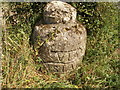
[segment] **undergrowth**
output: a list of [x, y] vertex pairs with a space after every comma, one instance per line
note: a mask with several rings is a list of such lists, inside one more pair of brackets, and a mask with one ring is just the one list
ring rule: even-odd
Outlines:
[[[3, 78], [2, 87], [5, 88], [84, 88], [88, 89], [93, 88], [118, 88], [120, 85], [120, 66], [119, 55], [120, 51], [118, 41], [118, 22], [120, 22], [118, 16], [118, 10], [116, 6], [116, 3], [107, 3], [109, 2], [103, 3], [104, 2], [98, 3], [69, 3], [72, 5], [76, 8], [78, 13], [77, 18], [82, 24], [86, 27], [88, 35], [87, 40], [87, 46], [86, 53], [84, 57], [82, 65], [80, 66], [78, 70], [65, 76], [64, 75], [60, 77], [57, 76], [42, 70], [39, 69], [42, 68], [42, 64], [40, 64], [42, 62], [40, 58], [36, 58], [38, 53], [34, 51], [30, 41], [31, 34], [35, 25], [36, 21], [37, 23], [42, 16], [42, 14], [43, 8], [46, 3], [30, 3], [18, 2], [16, 3], [6, 3], [8, 4], [10, 9], [6, 10], [2, 10], [5, 12], [6, 23], [7, 27], [3, 30], [3, 44], [2, 49], [3, 47], [2, 62], [2, 72]], [[39, 64], [38, 64], [35, 62], [39, 62]]]

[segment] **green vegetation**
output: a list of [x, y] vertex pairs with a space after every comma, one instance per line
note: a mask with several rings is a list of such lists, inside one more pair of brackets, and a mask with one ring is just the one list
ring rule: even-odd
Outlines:
[[6, 30], [3, 30], [3, 49], [2, 66], [3, 80], [2, 84], [3, 88], [118, 88], [120, 85], [120, 64], [119, 55], [120, 51], [118, 41], [118, 22], [120, 22], [118, 16], [118, 8], [116, 7], [116, 3], [110, 3], [106, 2], [106, 3], [101, 2], [97, 3], [69, 3], [72, 5], [77, 9], [78, 15], [77, 17], [80, 22], [86, 27], [88, 35], [87, 41], [87, 45], [86, 54], [84, 58], [83, 63], [78, 70], [66, 76], [62, 76], [60, 77], [47, 72], [41, 69], [42, 68], [42, 64], [38, 64], [38, 62], [40, 63], [43, 61], [39, 58], [37, 58], [37, 52], [34, 51], [30, 41], [31, 34], [33, 30], [34, 26], [39, 20], [42, 16], [43, 8], [46, 3], [28, 3], [19, 2], [15, 3], [6, 3], [8, 4], [10, 9], [6, 11], [5, 9], [5, 15], [7, 27]]

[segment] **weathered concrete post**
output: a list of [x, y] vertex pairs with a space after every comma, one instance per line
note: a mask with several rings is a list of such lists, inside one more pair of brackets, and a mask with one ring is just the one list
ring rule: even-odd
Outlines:
[[78, 22], [76, 20], [76, 15], [77, 13], [75, 8], [68, 4], [64, 2], [58, 1], [53, 1], [49, 3], [48, 3], [44, 9], [43, 18], [44, 19], [40, 21], [40, 24], [36, 25], [34, 30], [33, 35], [34, 46], [37, 47], [38, 47], [39, 56], [43, 61], [43, 63], [50, 72], [64, 73], [72, 71], [77, 68], [80, 64], [85, 53], [86, 45], [86, 31], [84, 27]]

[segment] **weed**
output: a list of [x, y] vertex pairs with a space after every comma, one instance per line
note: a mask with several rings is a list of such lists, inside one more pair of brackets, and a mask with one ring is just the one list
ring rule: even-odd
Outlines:
[[39, 21], [39, 19], [37, 19], [42, 17], [42, 11], [45, 4], [46, 3], [28, 3], [20, 2], [18, 3], [9, 3], [10, 9], [11, 10], [7, 10], [12, 12], [12, 15], [9, 13], [5, 15], [7, 20], [7, 22], [6, 20], [7, 26], [6, 30], [3, 30], [3, 43], [2, 66], [3, 80], [2, 84], [3, 88], [81, 88], [85, 89], [96, 88], [111, 88], [113, 87], [118, 88], [120, 85], [120, 75], [119, 77], [120, 71], [119, 73], [120, 67], [119, 55], [118, 32], [118, 22], [120, 22], [118, 19], [118, 9], [115, 7], [116, 3], [105, 3], [101, 2], [97, 3], [70, 3], [77, 9], [78, 13], [78, 20], [85, 24], [88, 33], [86, 53], [82, 64], [78, 70], [68, 75], [66, 79], [63, 77], [58, 77], [52, 74], [44, 72], [45, 71], [39, 71], [39, 68], [42, 67], [42, 60], [39, 58], [37, 58], [37, 52], [35, 52], [29, 42], [30, 41], [30, 37], [34, 27], [35, 23]]

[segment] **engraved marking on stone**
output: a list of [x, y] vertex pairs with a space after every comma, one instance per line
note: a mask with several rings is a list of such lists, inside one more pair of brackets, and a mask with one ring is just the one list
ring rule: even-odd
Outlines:
[[[45, 41], [44, 42], [42, 45], [43, 46], [37, 46], [42, 48], [43, 49], [38, 49], [39, 51], [39, 55], [46, 65], [50, 71], [55, 72], [68, 72], [76, 68], [79, 62], [81, 62], [83, 56], [85, 52], [86, 42], [86, 31], [84, 27], [76, 20], [76, 15], [77, 13], [75, 8], [74, 8], [70, 5], [64, 2], [58, 1], [52, 1], [45, 6], [43, 14], [43, 19], [40, 20], [39, 24], [35, 27], [34, 36], [34, 41], [37, 40], [35, 41], [39, 40], [41, 42]], [[38, 36], [40, 36], [40, 38], [35, 38]]]

